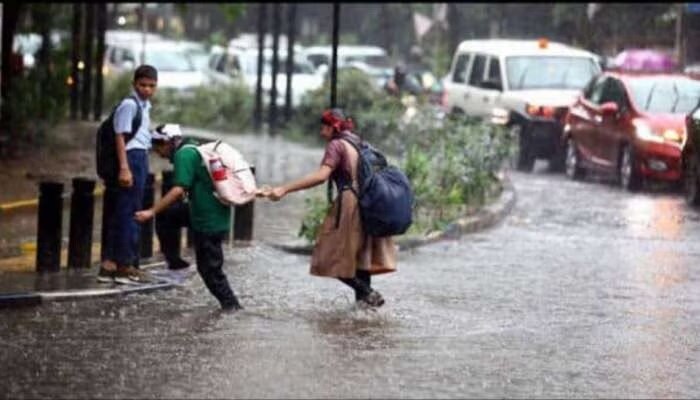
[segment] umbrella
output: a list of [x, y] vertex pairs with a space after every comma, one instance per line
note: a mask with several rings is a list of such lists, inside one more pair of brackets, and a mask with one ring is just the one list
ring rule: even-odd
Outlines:
[[639, 71], [662, 72], [674, 72], [677, 68], [677, 64], [671, 55], [657, 50], [641, 49], [632, 49], [623, 51], [616, 56], [614, 62], [615, 66], [624, 70]]

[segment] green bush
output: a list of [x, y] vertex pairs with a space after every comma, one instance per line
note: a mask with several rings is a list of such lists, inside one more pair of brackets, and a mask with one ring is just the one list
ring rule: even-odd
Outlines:
[[[398, 99], [386, 95], [375, 87], [368, 76], [361, 71], [350, 69], [338, 71], [337, 90], [337, 105], [356, 121], [358, 131], [364, 139], [373, 142], [384, 137], [386, 133], [397, 128], [396, 122], [402, 111], [403, 106]], [[293, 136], [318, 138], [320, 113], [330, 107], [330, 83], [327, 79], [321, 88], [305, 95], [296, 111], [289, 128]]]
[[327, 213], [330, 206], [326, 198], [317, 196], [305, 198], [306, 213], [302, 221], [298, 236], [304, 238], [310, 243], [314, 242], [323, 221]]
[[[182, 125], [216, 130], [240, 132], [247, 130], [251, 125], [254, 98], [243, 84], [232, 84], [234, 85], [204, 86], [185, 91], [177, 91], [167, 88], [160, 88], [152, 99], [153, 107], [151, 114], [151, 120], [158, 123], [178, 123]], [[113, 107], [132, 91], [132, 75], [125, 73], [108, 80], [106, 84], [105, 98], [107, 104]]]

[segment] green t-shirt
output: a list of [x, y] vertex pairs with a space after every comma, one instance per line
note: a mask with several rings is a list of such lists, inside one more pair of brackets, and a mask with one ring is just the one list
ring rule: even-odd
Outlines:
[[186, 145], [190, 144], [197, 145], [193, 140], [187, 139], [183, 145], [176, 151], [173, 158], [174, 170], [174, 185], [183, 187], [187, 190], [189, 198], [191, 225], [194, 230], [205, 233], [215, 233], [228, 232], [230, 228], [231, 207], [221, 203], [213, 194], [215, 190], [208, 172], [197, 149]]

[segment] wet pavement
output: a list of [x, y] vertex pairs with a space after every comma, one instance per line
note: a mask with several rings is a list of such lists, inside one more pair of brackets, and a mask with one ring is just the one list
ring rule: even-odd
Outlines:
[[308, 276], [308, 258], [284, 253], [263, 244], [227, 252], [226, 271], [246, 310], [235, 314], [222, 314], [196, 275], [180, 289], [124, 297], [50, 303], [36, 308], [3, 311], [0, 321], [0, 380], [5, 397], [250, 398], [513, 398], [671, 398], [700, 396], [700, 336], [700, 275], [696, 245], [700, 238], [700, 218], [677, 195], [665, 193], [628, 194], [609, 184], [570, 181], [562, 176], [546, 173], [539, 167], [534, 174], [510, 173], [518, 196], [517, 206], [501, 225], [486, 231], [400, 253], [399, 272], [372, 281], [388, 302], [376, 312], [355, 308], [351, 291], [335, 280]]

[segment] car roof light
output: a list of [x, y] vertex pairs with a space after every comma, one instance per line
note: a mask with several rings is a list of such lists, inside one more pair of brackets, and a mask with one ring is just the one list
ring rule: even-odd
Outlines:
[[541, 49], [546, 49], [548, 46], [549, 42], [547, 38], [542, 38], [538, 39], [538, 47]]

